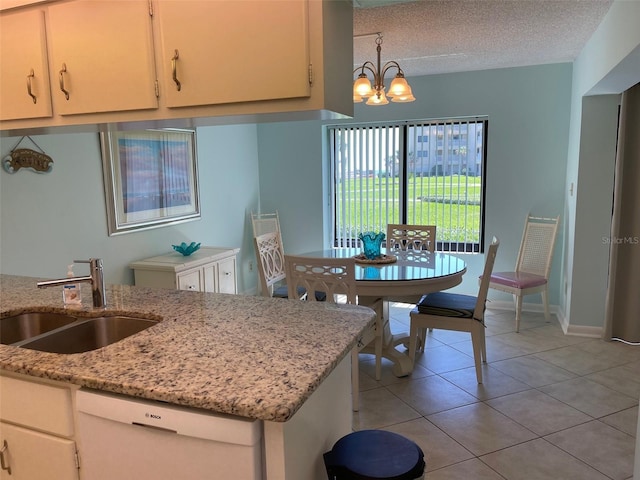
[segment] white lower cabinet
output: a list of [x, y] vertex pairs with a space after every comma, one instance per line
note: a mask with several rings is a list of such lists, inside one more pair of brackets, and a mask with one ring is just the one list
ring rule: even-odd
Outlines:
[[66, 480], [79, 479], [76, 450], [76, 444], [74, 440], [59, 437], [39, 432], [38, 431], [1, 422], [0, 427], [0, 442], [3, 446], [4, 469], [0, 470], [0, 480], [44, 480], [51, 479]]
[[216, 272], [215, 273], [218, 287], [217, 290], [220, 293], [229, 293], [233, 294], [237, 293], [236, 280], [236, 265], [235, 254], [234, 256], [220, 260], [217, 264]]
[[0, 472], [0, 480], [79, 480], [79, 472], [72, 402], [72, 387], [64, 384], [26, 380], [3, 375], [0, 378], [0, 390], [2, 394], [0, 405], [0, 448], [2, 448], [2, 468]]
[[[181, 290], [207, 291], [204, 286], [204, 269], [194, 269], [196, 270], [191, 270], [181, 273], [176, 274], [177, 288]], [[136, 279], [136, 285], [143, 285], [138, 283]]]
[[202, 247], [197, 251], [186, 257], [176, 252], [149, 258], [130, 263], [129, 267], [134, 270], [135, 285], [140, 286], [209, 292], [237, 294], [236, 271], [236, 257], [239, 249], [212, 247]]
[[327, 474], [322, 455], [331, 449], [335, 442], [352, 431], [351, 354], [346, 356], [305, 402], [288, 422], [264, 422], [265, 452], [265, 480], [327, 480]]

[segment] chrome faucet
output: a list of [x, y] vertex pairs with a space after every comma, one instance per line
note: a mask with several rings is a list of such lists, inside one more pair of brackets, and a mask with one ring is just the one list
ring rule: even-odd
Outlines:
[[61, 279], [38, 282], [36, 287], [43, 288], [65, 285], [75, 283], [91, 283], [92, 288], [93, 308], [102, 308], [106, 307], [105, 287], [104, 283], [103, 264], [102, 259], [92, 258], [88, 260], [74, 260], [74, 263], [90, 263], [90, 275], [88, 276], [65, 278]]

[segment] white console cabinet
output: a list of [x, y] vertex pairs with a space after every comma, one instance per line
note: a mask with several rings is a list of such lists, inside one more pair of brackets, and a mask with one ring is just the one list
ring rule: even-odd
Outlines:
[[140, 286], [209, 292], [237, 294], [236, 279], [236, 256], [240, 249], [216, 247], [202, 247], [188, 257], [175, 252], [140, 260], [130, 263], [129, 267], [134, 270], [135, 285]]

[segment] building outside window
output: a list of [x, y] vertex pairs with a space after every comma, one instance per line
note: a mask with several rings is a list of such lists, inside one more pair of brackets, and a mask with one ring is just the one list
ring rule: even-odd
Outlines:
[[484, 117], [459, 119], [329, 126], [329, 132], [333, 185], [333, 226], [334, 246], [358, 246], [358, 233], [365, 231], [386, 231], [387, 223], [401, 223], [437, 226], [437, 249], [441, 251], [483, 252], [483, 243], [486, 152], [488, 120]]

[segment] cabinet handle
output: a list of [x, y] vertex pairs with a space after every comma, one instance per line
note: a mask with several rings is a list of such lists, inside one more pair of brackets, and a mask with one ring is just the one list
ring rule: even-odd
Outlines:
[[59, 80], [60, 90], [64, 93], [66, 100], [69, 100], [69, 92], [65, 89], [64, 78], [63, 74], [67, 72], [67, 70], [66, 63], [62, 63], [62, 68], [59, 73]]
[[177, 91], [181, 91], [181, 82], [178, 80], [177, 75], [177, 61], [179, 58], [179, 52], [176, 48], [174, 55], [171, 60], [172, 64], [172, 73], [173, 81], [174, 81], [176, 85]]
[[34, 104], [38, 103], [37, 102], [37, 98], [32, 92], [32, 78], [34, 78], [34, 71], [35, 70], [31, 69], [29, 75], [27, 75], [27, 90], [28, 94], [32, 99]]
[[8, 445], [6, 440], [4, 440], [3, 445], [1, 450], [0, 448], [0, 466], [2, 470], [6, 470], [9, 475], [11, 475], [11, 468], [7, 459], [6, 465], [5, 463], [5, 453], [8, 449]]

